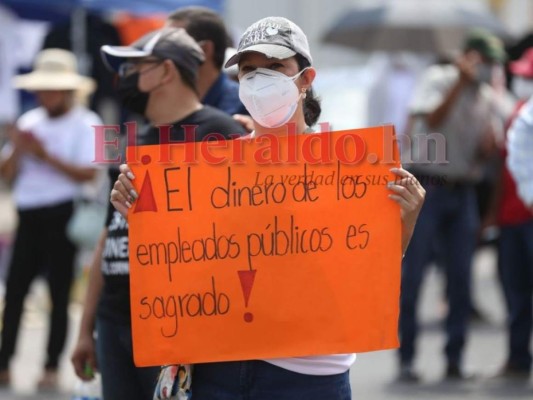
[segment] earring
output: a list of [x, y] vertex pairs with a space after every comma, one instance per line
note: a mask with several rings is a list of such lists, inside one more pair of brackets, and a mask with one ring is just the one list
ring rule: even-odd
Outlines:
[[303, 88], [301, 89], [302, 93], [302, 98], [305, 99], [307, 97], [306, 88]]

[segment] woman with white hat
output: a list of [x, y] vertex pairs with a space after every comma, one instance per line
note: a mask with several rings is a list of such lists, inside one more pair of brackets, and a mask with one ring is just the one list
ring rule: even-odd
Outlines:
[[10, 134], [10, 140], [0, 153], [0, 173], [3, 178], [12, 182], [14, 200], [17, 208], [19, 220], [6, 287], [0, 354], [0, 384], [6, 385], [10, 383], [9, 362], [14, 354], [24, 299], [32, 281], [44, 268], [49, 284], [52, 303], [50, 330], [44, 374], [38, 384], [42, 387], [53, 388], [57, 386], [57, 371], [59, 358], [64, 346], [68, 323], [67, 309], [73, 274], [75, 247], [66, 236], [66, 226], [72, 214], [74, 199], [78, 196], [82, 183], [95, 178], [96, 170], [93, 160], [95, 156], [93, 126], [103, 124], [98, 116], [83, 106], [77, 104], [76, 99], [91, 93], [95, 87], [94, 81], [77, 73], [76, 60], [72, 53], [61, 49], [48, 49], [40, 52], [37, 56], [33, 72], [15, 77], [15, 86], [35, 93], [40, 106], [23, 114]]
[[[236, 54], [227, 61], [226, 66], [239, 65], [240, 98], [252, 117], [255, 128], [252, 137], [266, 134], [286, 135], [288, 123], [296, 124], [296, 132], [310, 132], [320, 113], [320, 104], [313, 94], [311, 86], [316, 75], [306, 37], [302, 30], [293, 22], [281, 17], [269, 17], [256, 22], [246, 30], [241, 39]], [[346, 400], [351, 398], [349, 369], [355, 360], [355, 354], [338, 354], [332, 355], [277, 359], [195, 364], [192, 379], [192, 395], [195, 400], [235, 400], [239, 399], [268, 400]], [[402, 247], [405, 252], [426, 192], [410, 173], [402, 169], [393, 169], [392, 172], [398, 176], [397, 182], [389, 187], [391, 191], [390, 198], [400, 205], [403, 225], [402, 238]], [[121, 174], [111, 194], [111, 202], [125, 217], [133, 199], [134, 189], [128, 176], [133, 176], [127, 165], [121, 165]], [[170, 398], [172, 392], [181, 386], [178, 367], [168, 365], [162, 371], [155, 398]]]

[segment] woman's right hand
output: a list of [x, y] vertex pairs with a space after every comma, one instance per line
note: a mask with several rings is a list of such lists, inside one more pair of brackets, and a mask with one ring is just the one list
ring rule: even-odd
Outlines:
[[110, 200], [117, 211], [127, 220], [128, 210], [132, 207], [132, 203], [139, 197], [133, 186], [132, 182], [135, 178], [127, 164], [122, 164], [120, 167], [120, 174], [111, 191]]
[[243, 128], [249, 133], [253, 131], [254, 129], [254, 123], [252, 118], [248, 115], [238, 114], [233, 114], [233, 119], [240, 123]]
[[91, 371], [97, 371], [97, 365], [95, 347], [95, 341], [92, 334], [86, 334], [84, 335], [80, 335], [78, 342], [73, 352], [71, 359], [76, 375], [81, 379], [85, 381], [92, 380], [94, 375], [90, 376], [86, 375], [87, 365], [90, 366]]

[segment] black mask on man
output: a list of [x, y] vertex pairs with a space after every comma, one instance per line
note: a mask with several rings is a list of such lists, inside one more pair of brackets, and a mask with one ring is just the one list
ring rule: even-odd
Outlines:
[[123, 106], [133, 112], [143, 115], [145, 114], [150, 94], [150, 93], [139, 91], [138, 85], [140, 74], [138, 73], [133, 73], [125, 77], [121, 77], [118, 82], [117, 92], [122, 102]]

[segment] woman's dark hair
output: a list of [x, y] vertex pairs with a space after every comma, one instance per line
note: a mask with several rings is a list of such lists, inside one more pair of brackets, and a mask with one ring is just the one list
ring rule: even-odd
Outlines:
[[[312, 126], [316, 124], [321, 113], [321, 109], [320, 100], [315, 94], [311, 86], [307, 92], [304, 100], [303, 107], [305, 121], [308, 126]], [[299, 54], [296, 54], [296, 59], [300, 71], [305, 68], [311, 66], [309, 62], [306, 58]]]
[[191, 6], [176, 10], [168, 16], [168, 20], [173, 21], [182, 22], [187, 33], [198, 42], [205, 40], [211, 41], [214, 46], [214, 57], [213, 61], [217, 68], [221, 69], [223, 65], [229, 36], [223, 20], [216, 12], [205, 7], [195, 6]]

